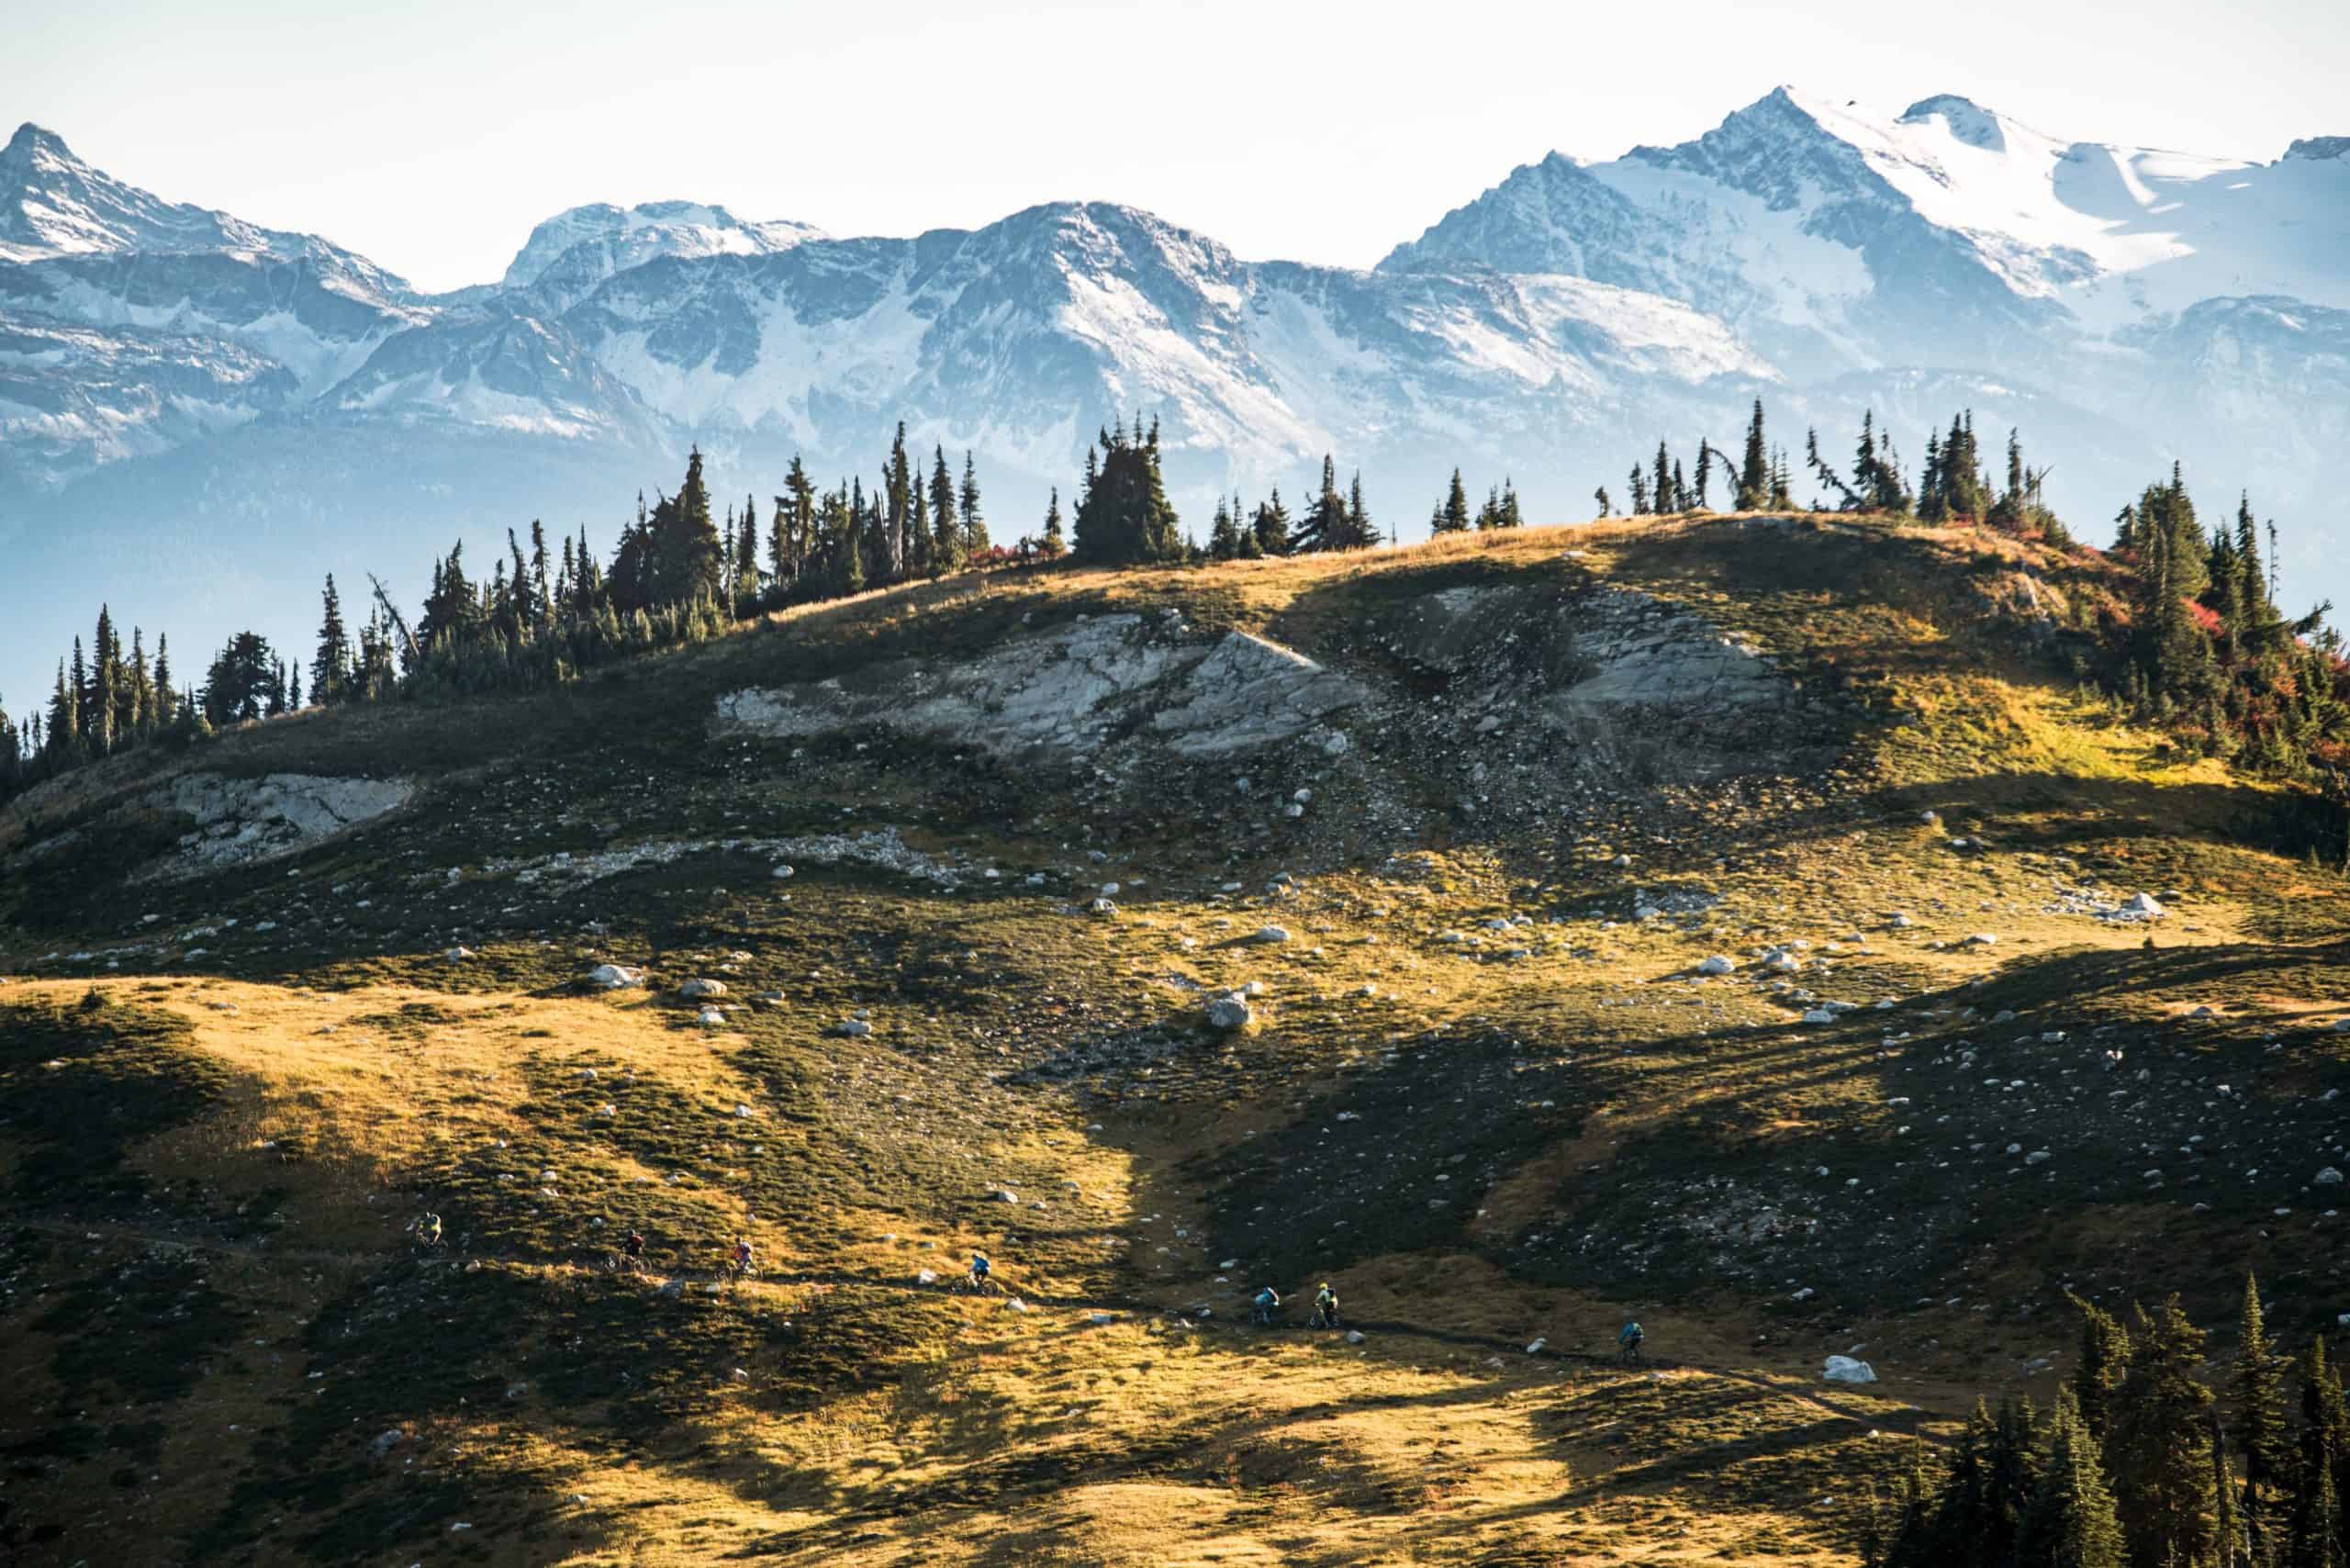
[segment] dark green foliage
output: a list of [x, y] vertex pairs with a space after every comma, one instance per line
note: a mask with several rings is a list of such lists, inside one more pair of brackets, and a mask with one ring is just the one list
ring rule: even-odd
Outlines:
[[2140, 1310], [2132, 1327], [2132, 1361], [2117, 1394], [2105, 1446], [2132, 1561], [2142, 1564], [2207, 1562], [2216, 1545], [2216, 1505], [2210, 1435], [2211, 1394], [2197, 1377], [2207, 1336], [2188, 1321], [2176, 1295], [2151, 1316]]
[[[1093, 447], [1089, 448], [1088, 479], [1076, 511], [1073, 551], [1077, 560], [1092, 565], [1157, 564], [1180, 560], [1185, 552], [1175, 512], [1164, 491], [1156, 424], [1146, 438], [1139, 431], [1130, 437], [1122, 423], [1114, 431], [1103, 431]], [[1285, 517], [1281, 549], [1287, 546]]]
[[[2098, 1441], [2087, 1428], [2070, 1401], [2061, 1399], [2047, 1429], [2040, 1475], [2016, 1540], [2014, 1561], [2020, 1568], [2124, 1568], [2124, 1539], [2115, 1499], [2102, 1469]], [[1986, 1556], [1975, 1561], [1998, 1562]]]
[[1762, 510], [1774, 504], [1774, 486], [1765, 447], [1763, 407], [1759, 397], [1754, 402], [1738, 476], [1734, 506], [1740, 511]]
[[1470, 525], [1471, 516], [1460, 472], [1457, 467], [1453, 472], [1447, 494], [1431, 519], [1431, 532], [1438, 534], [1467, 531]]
[[2111, 1315], [2068, 1291], [2067, 1299], [2082, 1316], [2081, 1332], [2072, 1385], [2080, 1421], [2091, 1437], [2102, 1443], [2109, 1434], [2114, 1399], [2129, 1366], [2132, 1350], [2128, 1330]]
[[1293, 549], [1290, 517], [1275, 486], [1270, 491], [1269, 499], [1257, 507], [1252, 514], [1248, 533], [1254, 547], [1251, 554], [1274, 556], [1290, 554]]
[[2244, 1474], [2241, 1517], [2248, 1551], [2254, 1563], [2271, 1562], [2280, 1551], [2289, 1532], [2288, 1444], [2284, 1421], [2284, 1384], [2287, 1364], [2266, 1330], [2255, 1278], [2246, 1276], [2233, 1377], [2236, 1409], [2232, 1435]]
[[284, 707], [283, 664], [264, 637], [251, 631], [238, 633], [214, 659], [207, 674], [202, 708], [207, 721], [215, 726], [259, 719]]

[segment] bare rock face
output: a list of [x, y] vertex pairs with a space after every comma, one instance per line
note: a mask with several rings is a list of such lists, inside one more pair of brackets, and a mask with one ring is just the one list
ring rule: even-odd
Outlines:
[[1579, 606], [1573, 621], [1576, 650], [1593, 672], [1552, 697], [1553, 707], [1568, 713], [1627, 707], [1707, 711], [1785, 704], [1794, 697], [1789, 682], [1753, 650], [1728, 638], [1700, 617], [1631, 590], [1613, 589], [1591, 596]]
[[196, 821], [196, 830], [181, 839], [176, 852], [148, 873], [151, 877], [185, 876], [287, 856], [375, 819], [408, 802], [415, 788], [406, 781], [274, 774], [257, 779], [239, 779], [206, 773], [185, 774], [146, 797], [151, 809], [185, 813]]
[[740, 691], [719, 700], [717, 728], [792, 738], [867, 724], [1013, 756], [1040, 752], [1078, 758], [1102, 751], [1138, 711], [1148, 713], [1147, 735], [1186, 758], [1239, 754], [1292, 739], [1364, 695], [1352, 681], [1280, 644], [1236, 632], [1203, 641], [1171, 619], [1123, 613], [1091, 618], [1013, 641], [979, 659], [960, 664], [899, 660], [812, 685]]

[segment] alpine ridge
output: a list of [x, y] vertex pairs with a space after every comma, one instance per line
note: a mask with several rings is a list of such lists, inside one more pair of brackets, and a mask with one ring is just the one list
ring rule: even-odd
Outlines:
[[[2177, 460], [2286, 514], [2307, 502], [2350, 423], [2350, 162], [2343, 137], [2311, 136], [2266, 165], [2060, 139], [1958, 95], [1929, 95], [1897, 116], [1781, 86], [1692, 141], [1587, 163], [1550, 152], [1446, 216], [1370, 271], [1237, 257], [1212, 239], [1111, 202], [1046, 203], [976, 230], [840, 240], [801, 220], [754, 221], [699, 201], [577, 207], [536, 225], [500, 280], [436, 297], [339, 246], [155, 196], [82, 162], [56, 133], [27, 124], [0, 153], [0, 538], [28, 590], [0, 644], [0, 691], [33, 684], [27, 662], [85, 612], [89, 561], [173, 583], [173, 625], [199, 643], [306, 593], [324, 570], [396, 572], [461, 534], [489, 540], [539, 514], [561, 528], [617, 526], [624, 500], [698, 442], [730, 486], [770, 490], [795, 453], [822, 475], [869, 465], [901, 417], [916, 442], [976, 451], [1009, 518], [1035, 515], [1097, 430], [1140, 409], [1163, 420], [1169, 492], [1195, 532], [1218, 493], [1292, 481], [1329, 451], [1411, 517], [1459, 463], [1514, 476], [1535, 517], [1575, 516], [1622, 449], [1662, 430], [1722, 438], [1762, 390], [1800, 421], [1847, 427], [1868, 407], [1906, 440], [1960, 405], [1994, 429], [2020, 421], [2068, 455], [2049, 494], [2071, 516], [2101, 518], [2146, 470]], [[2288, 573], [2340, 598], [2319, 527]], [[225, 566], [223, 539], [266, 542], [267, 566]]]

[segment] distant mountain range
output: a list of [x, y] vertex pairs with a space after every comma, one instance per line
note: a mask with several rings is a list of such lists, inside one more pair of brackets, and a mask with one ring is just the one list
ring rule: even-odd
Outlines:
[[2181, 459], [2214, 511], [2241, 487], [2289, 524], [2292, 585], [2350, 600], [2319, 500], [2350, 430], [2350, 137], [2311, 138], [2266, 165], [2053, 139], [1959, 97], [1930, 97], [1894, 118], [1781, 87], [1694, 141], [1588, 164], [1551, 152], [1444, 217], [1369, 272], [1237, 258], [1215, 241], [1132, 208], [1101, 203], [1041, 205], [976, 230], [854, 240], [687, 201], [577, 207], [540, 223], [498, 282], [433, 296], [331, 242], [163, 200], [83, 163], [53, 132], [25, 125], [0, 152], [0, 694], [23, 710], [55, 654], [106, 597], [121, 619], [176, 633], [184, 668], [236, 625], [304, 632], [319, 576], [375, 569], [413, 599], [430, 553], [541, 517], [609, 544], [637, 490], [673, 485], [688, 444], [700, 443], [721, 496], [771, 495], [794, 451], [822, 478], [874, 471], [898, 419], [920, 442], [976, 451], [997, 538], [1033, 529], [1050, 483], [1068, 489], [1095, 429], [1136, 409], [1161, 420], [1170, 487], [1196, 533], [1217, 491], [1306, 484], [1326, 451], [1364, 476], [1375, 511], [1413, 537], [1456, 463], [1479, 490], [1510, 474], [1536, 519], [1582, 518], [1645, 443], [1733, 441], [1757, 394], [1793, 451], [1811, 421], [1842, 451], [1865, 406], [1889, 424], [1913, 468], [1924, 431], [1969, 405], [1987, 429], [2020, 424], [2058, 507], [2093, 537], [2136, 486]]

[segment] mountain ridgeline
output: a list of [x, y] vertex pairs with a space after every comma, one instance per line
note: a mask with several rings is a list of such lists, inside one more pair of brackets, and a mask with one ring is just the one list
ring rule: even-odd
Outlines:
[[[678, 492], [638, 504], [606, 564], [583, 532], [551, 553], [543, 523], [530, 524], [528, 551], [512, 530], [486, 582], [468, 577], [462, 539], [432, 562], [430, 591], [412, 622], [372, 573], [373, 604], [354, 640], [330, 573], [308, 678], [312, 704], [437, 697], [558, 684], [614, 657], [690, 643], [779, 609], [950, 574], [1031, 569], [1067, 557], [1087, 566], [1176, 566], [1371, 548], [1384, 542], [1358, 473], [1341, 494], [1335, 458], [1325, 456], [1318, 492], [1294, 520], [1276, 487], [1251, 509], [1241, 495], [1219, 497], [1204, 546], [1186, 532], [1165, 490], [1159, 422], [1136, 417], [1100, 431], [1087, 451], [1069, 524], [1054, 487], [1039, 527], [1007, 546], [993, 543], [972, 454], [957, 477], [943, 448], [933, 448], [926, 476], [901, 423], [873, 485], [850, 478], [818, 495], [796, 454], [763, 529], [755, 496], [716, 515], [700, 451], [691, 451]], [[2128, 592], [2060, 600], [2073, 676], [2120, 713], [2256, 774], [2315, 784], [2350, 804], [2350, 662], [2322, 603], [2296, 619], [2277, 607], [2276, 523], [2258, 524], [2246, 495], [2231, 522], [2204, 531], [2177, 467], [2120, 510], [2111, 558], [2127, 572]], [[1732, 513], [1843, 512], [1925, 527], [1975, 529], [2096, 558], [2048, 506], [2018, 431], [2007, 434], [2003, 478], [1983, 460], [1970, 409], [1928, 434], [1915, 487], [1893, 436], [1864, 410], [1848, 471], [1822, 455], [1818, 430], [1806, 431], [1804, 469], [1815, 494], [1798, 508], [1787, 450], [1771, 440], [1756, 398], [1738, 461], [1702, 437], [1691, 465], [1663, 442], [1627, 474], [1631, 516], [1705, 516], [1716, 474]], [[94, 643], [60, 655], [47, 711], [18, 722], [0, 709], [0, 795], [157, 737], [182, 742], [304, 707], [303, 672], [251, 627], [232, 633], [198, 680], [175, 688], [163, 635], [150, 664], [138, 626], [126, 651], [110, 606], [100, 605]], [[1431, 537], [1524, 526], [1516, 483], [1505, 477], [1472, 514], [1458, 467], [1428, 519]], [[1595, 496], [1603, 519], [1614, 510], [1605, 486]]]
[[[567, 534], [697, 446], [728, 473], [780, 475], [795, 452], [818, 474], [853, 472], [904, 422], [916, 447], [974, 452], [999, 507], [1034, 517], [1079, 465], [1090, 437], [1141, 403], [1159, 418], [1162, 487], [1175, 510], [1203, 521], [1230, 492], [1311, 491], [1320, 454], [1344, 452], [1382, 494], [1440, 494], [1454, 465], [1514, 476], [1531, 516], [1565, 517], [1628, 443], [1660, 428], [1729, 435], [1757, 393], [1824, 429], [1852, 429], [1868, 408], [1904, 430], [1969, 406], [1993, 429], [2022, 424], [2066, 460], [2048, 476], [2048, 503], [2079, 519], [2165, 467], [2235, 475], [2289, 519], [2324, 496], [2322, 454], [2350, 436], [2350, 163], [2339, 137], [2311, 136], [2264, 165], [2054, 139], [1967, 100], [1941, 95], [1883, 117], [1827, 96], [1777, 89], [1694, 141], [1586, 163], [1554, 154], [1513, 173], [1367, 271], [1237, 258], [1213, 239], [1108, 202], [1045, 204], [978, 230], [849, 240], [694, 201], [579, 207], [540, 223], [498, 281], [434, 296], [337, 245], [159, 198], [79, 160], [57, 134], [27, 125], [0, 151], [0, 526], [24, 608], [0, 635], [0, 689], [22, 700], [97, 597], [151, 625], [164, 618], [140, 584], [169, 582], [181, 636], [216, 646], [265, 599], [290, 608], [330, 571], [351, 577], [355, 539], [418, 561], [455, 535], [487, 553], [534, 514]], [[2311, 525], [2283, 571], [2340, 598], [2325, 538]]]

